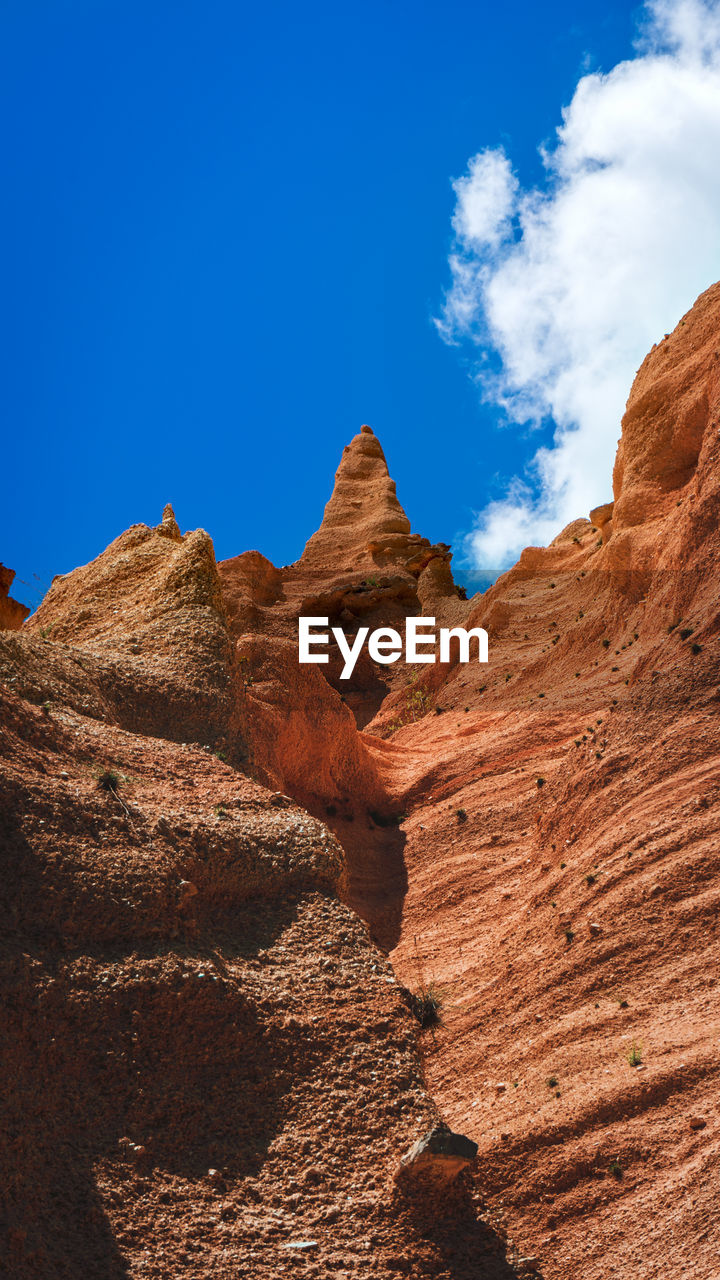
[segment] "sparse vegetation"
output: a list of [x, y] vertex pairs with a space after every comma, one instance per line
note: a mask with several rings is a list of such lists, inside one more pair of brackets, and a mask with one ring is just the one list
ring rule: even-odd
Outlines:
[[225, 751], [221, 749], [214, 750], [215, 757], [222, 762], [227, 762], [227, 755]]
[[693, 634], [694, 628], [692, 627], [686, 627], [681, 629], [679, 633], [681, 640], [685, 640], [689, 638]]
[[456, 815], [458, 822], [466, 822], [468, 818], [468, 814], [464, 808], [458, 808], [456, 811]]
[[623, 1175], [623, 1170], [617, 1158], [613, 1159], [608, 1167], [608, 1173], [618, 1181], [622, 1179]]
[[569, 946], [573, 941], [575, 936], [573, 931], [568, 927], [565, 931], [566, 940]]
[[536, 787], [540, 788], [545, 785], [545, 781], [546, 781], [544, 777], [541, 776], [536, 779]]
[[610, 647], [610, 643], [609, 639], [605, 638], [602, 642], [603, 647], [607, 649], [608, 648]]
[[702, 650], [702, 646], [698, 643], [694, 642], [691, 647], [691, 652], [695, 655], [699, 654]]
[[588, 873], [585, 877], [586, 882], [588, 886], [593, 886], [596, 882], [596, 877], [593, 873]]
[[99, 789], [111, 792], [117, 794], [121, 784], [121, 775], [115, 770], [106, 767], [98, 776], [97, 783]]
[[416, 992], [410, 992], [410, 1008], [413, 1015], [423, 1029], [436, 1024], [440, 1021], [440, 1013], [442, 1002], [436, 988], [431, 984], [428, 988], [422, 987]]
[[558, 1087], [559, 1082], [557, 1076], [551, 1075], [546, 1082], [548, 1088], [555, 1089]]
[[413, 672], [410, 678], [412, 687], [407, 691], [406, 698], [406, 713], [410, 717], [410, 721], [414, 722], [423, 716], [429, 708], [431, 697], [429, 693], [424, 689], [416, 686], [418, 678], [417, 673]]
[[631, 1067], [638, 1067], [642, 1062], [642, 1047], [641, 1043], [633, 1041], [633, 1042], [627, 1056], [627, 1059]]

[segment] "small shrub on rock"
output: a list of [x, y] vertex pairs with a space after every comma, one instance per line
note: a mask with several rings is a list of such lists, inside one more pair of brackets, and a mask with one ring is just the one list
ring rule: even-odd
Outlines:
[[116, 771], [108, 768], [102, 771], [98, 776], [98, 785], [99, 789], [115, 793], [118, 791], [121, 781], [121, 775]]
[[410, 993], [410, 1010], [422, 1028], [435, 1025], [440, 1021], [440, 1011], [442, 1002], [436, 989], [432, 985], [427, 988], [421, 987], [419, 991]]

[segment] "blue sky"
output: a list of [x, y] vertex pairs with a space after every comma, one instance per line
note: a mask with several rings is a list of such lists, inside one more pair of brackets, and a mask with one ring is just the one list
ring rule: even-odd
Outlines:
[[[453, 2], [270, 3], [107, 0], [4, 0], [0, 16], [0, 93], [4, 126], [2, 165], [4, 469], [0, 556], [31, 587], [88, 560], [132, 522], [158, 522], [165, 502], [172, 501], [182, 528], [206, 527], [220, 559], [255, 546], [280, 565], [294, 560], [319, 522], [343, 445], [367, 421], [378, 432], [413, 528], [434, 540], [455, 541], [537, 447], [538, 434], [497, 428], [499, 410], [483, 402], [469, 374], [473, 350], [443, 342], [434, 324], [448, 286], [454, 195], [451, 185], [481, 148], [505, 146], [525, 185], [542, 181], [538, 144], [552, 135], [582, 73], [631, 56], [635, 7], [621, 2], [477, 4]], [[33, 592], [16, 581], [14, 595], [31, 603]]]

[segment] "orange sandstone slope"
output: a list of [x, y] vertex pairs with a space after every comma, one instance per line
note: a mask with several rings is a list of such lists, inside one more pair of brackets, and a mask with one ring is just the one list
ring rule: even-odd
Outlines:
[[[483, 597], [473, 600], [469, 623], [490, 629], [490, 664], [455, 667], [437, 683], [423, 675], [428, 713], [378, 743], [376, 755], [386, 786], [409, 817], [404, 826], [408, 887], [393, 965], [407, 985], [434, 984], [442, 999], [442, 1022], [424, 1038], [428, 1085], [450, 1122], [480, 1143], [480, 1185], [506, 1210], [515, 1235], [542, 1258], [546, 1280], [619, 1274], [688, 1276], [708, 1280], [720, 1274], [720, 1232], [716, 1209], [720, 1178], [720, 915], [720, 532], [720, 284], [707, 291], [669, 337], [653, 349], [637, 374], [624, 419], [614, 476], [614, 501], [568, 527], [545, 549], [531, 548]], [[384, 736], [404, 703], [396, 693], [368, 729]]]

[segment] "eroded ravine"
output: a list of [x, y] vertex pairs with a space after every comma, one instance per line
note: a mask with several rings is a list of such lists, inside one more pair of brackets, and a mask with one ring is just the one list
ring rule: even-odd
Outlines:
[[[547, 549], [531, 548], [486, 594], [466, 603], [453, 585], [448, 548], [411, 533], [376, 437], [365, 427], [345, 450], [322, 525], [297, 563], [278, 569], [254, 550], [217, 566], [207, 533], [181, 534], [169, 507], [158, 527], [133, 526], [91, 564], [55, 581], [39, 612], [18, 631], [0, 632], [0, 796], [4, 860], [3, 999], [13, 1031], [4, 1084], [7, 1245], [18, 1280], [49, 1276], [279, 1275], [432, 1275], [457, 1280], [513, 1274], [500, 1215], [548, 1280], [598, 1280], [612, 1266], [651, 1280], [672, 1260], [678, 1275], [712, 1280], [718, 1254], [717, 964], [720, 893], [717, 568], [720, 503], [720, 287], [714, 286], [641, 367], [627, 410], [611, 503], [564, 529]], [[360, 625], [402, 627], [413, 614], [489, 630], [490, 663], [382, 667], [363, 657], [346, 686], [336, 659], [325, 670], [297, 663], [297, 618], [324, 615], [352, 636]], [[479, 1144], [475, 1177], [432, 1209], [397, 1197], [398, 1158], [439, 1117]], [[395, 977], [412, 990], [435, 986], [442, 1020], [421, 1034]]]

